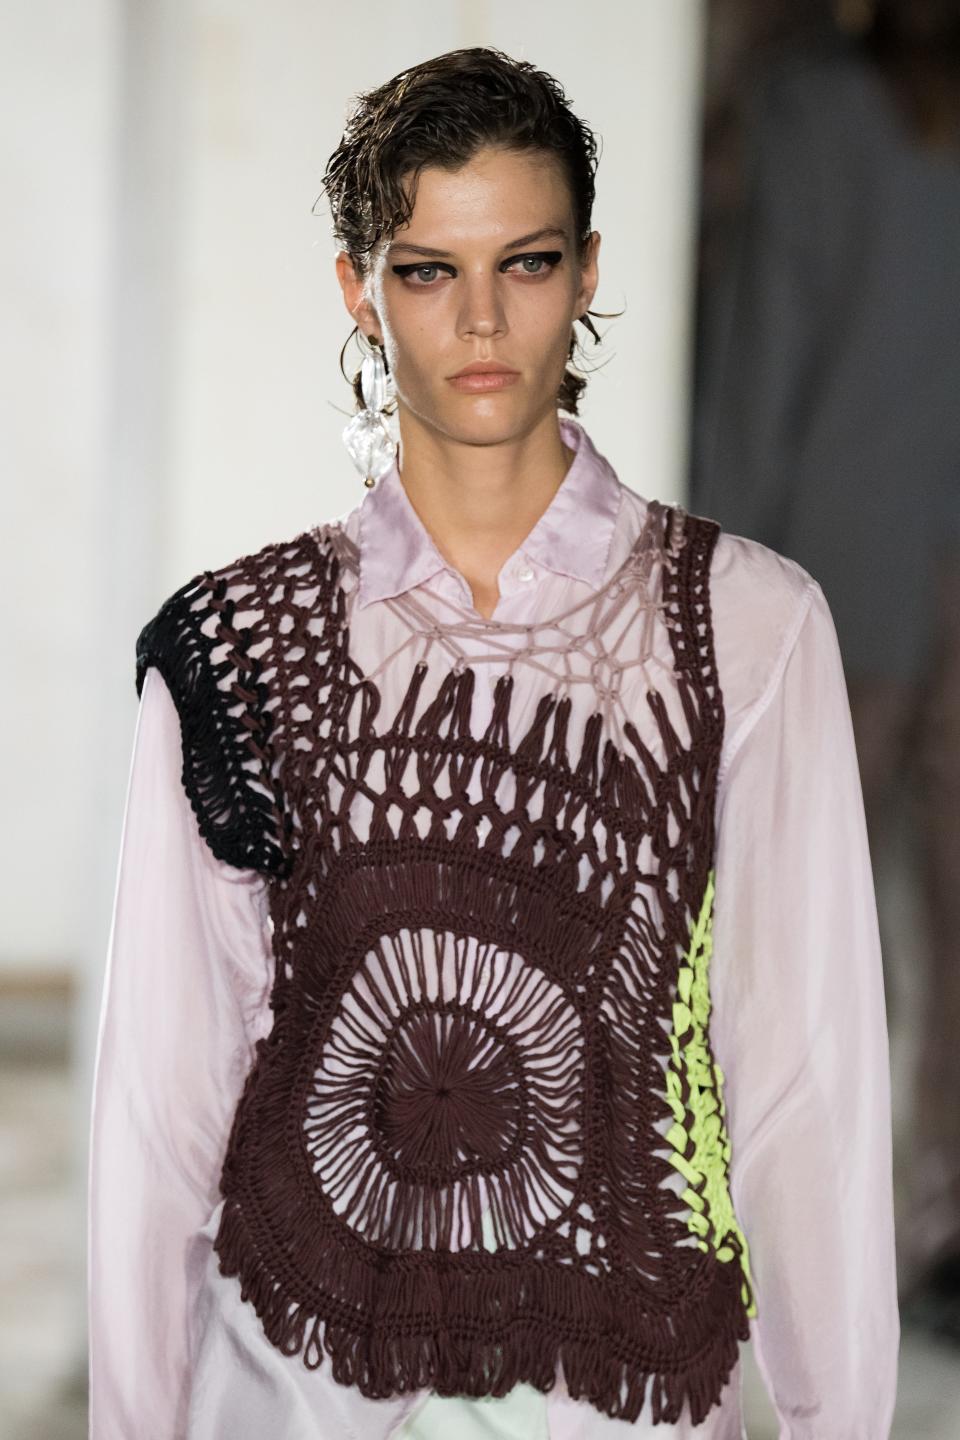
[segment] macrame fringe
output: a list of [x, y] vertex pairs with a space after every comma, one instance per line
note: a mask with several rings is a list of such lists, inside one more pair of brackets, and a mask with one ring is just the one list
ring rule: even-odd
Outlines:
[[[365, 1262], [348, 1246], [327, 1257], [330, 1294], [291, 1299], [291, 1291], [268, 1267], [237, 1206], [225, 1204], [215, 1245], [223, 1275], [240, 1279], [242, 1299], [252, 1303], [269, 1341], [287, 1356], [300, 1355], [308, 1369], [318, 1369], [329, 1355], [333, 1378], [375, 1400], [427, 1387], [442, 1396], [502, 1396], [523, 1381], [546, 1393], [555, 1385], [559, 1364], [571, 1397], [585, 1400], [606, 1415], [633, 1423], [641, 1416], [648, 1387], [652, 1423], [676, 1423], [687, 1404], [692, 1424], [700, 1424], [718, 1401], [739, 1356], [738, 1342], [749, 1340], [749, 1325], [728, 1292], [737, 1282], [735, 1267], [714, 1263], [714, 1288], [668, 1314], [642, 1313], [618, 1285], [605, 1285], [573, 1271], [548, 1270], [526, 1261], [498, 1264], [492, 1256], [459, 1255], [455, 1266], [443, 1255], [398, 1256], [391, 1264]], [[310, 1217], [290, 1216], [295, 1230]]]

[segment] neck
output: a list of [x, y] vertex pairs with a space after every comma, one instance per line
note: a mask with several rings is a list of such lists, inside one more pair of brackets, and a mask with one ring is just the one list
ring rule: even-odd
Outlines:
[[569, 469], [574, 453], [562, 441], [556, 409], [540, 419], [528, 432], [501, 443], [483, 445], [460, 442], [427, 427], [419, 418], [402, 408], [399, 415], [401, 480], [409, 499], [441, 554], [472, 584], [491, 588], [503, 563], [528, 534], [551, 501]]

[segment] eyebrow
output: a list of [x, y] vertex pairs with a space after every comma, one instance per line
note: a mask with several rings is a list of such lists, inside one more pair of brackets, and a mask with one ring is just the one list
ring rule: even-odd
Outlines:
[[[567, 232], [562, 228], [550, 226], [530, 233], [505, 244], [502, 249], [510, 250], [531, 244], [542, 239], [551, 238], [568, 241]], [[391, 255], [398, 251], [405, 251], [419, 255], [434, 257], [451, 258], [452, 252], [443, 250], [419, 246], [403, 242], [395, 242], [388, 245], [387, 254]]]

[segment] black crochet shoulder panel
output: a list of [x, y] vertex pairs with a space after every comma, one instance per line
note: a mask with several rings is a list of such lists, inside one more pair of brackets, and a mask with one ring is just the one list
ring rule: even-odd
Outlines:
[[179, 715], [183, 755], [182, 781], [203, 837], [219, 860], [281, 879], [289, 873], [291, 827], [274, 744], [274, 733], [282, 698], [269, 628], [281, 615], [285, 593], [297, 585], [302, 538], [290, 542], [268, 545], [217, 570], [200, 572], [171, 595], [141, 631], [136, 642], [136, 689], [140, 696], [148, 667], [155, 666], [168, 686]]

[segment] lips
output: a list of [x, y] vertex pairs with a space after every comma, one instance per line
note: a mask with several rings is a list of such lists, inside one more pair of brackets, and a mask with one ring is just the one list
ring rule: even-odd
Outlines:
[[519, 373], [500, 363], [492, 360], [472, 362], [448, 378], [453, 379], [459, 379], [469, 375], [480, 374], [508, 374], [515, 375]]
[[505, 388], [513, 384], [520, 378], [519, 373], [492, 361], [478, 361], [467, 366], [449, 378], [449, 382], [458, 390], [469, 393], [486, 392]]

